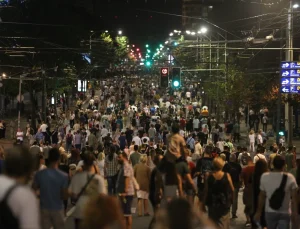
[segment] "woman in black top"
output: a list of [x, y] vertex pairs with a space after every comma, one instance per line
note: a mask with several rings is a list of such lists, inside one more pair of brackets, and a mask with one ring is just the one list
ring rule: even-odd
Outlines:
[[234, 189], [230, 174], [226, 173], [222, 171], [224, 165], [224, 161], [219, 157], [214, 159], [212, 164], [213, 166], [213, 172], [209, 175], [205, 184], [205, 202], [208, 207], [208, 215], [211, 220], [221, 229], [229, 229], [230, 225], [230, 207], [232, 203], [232, 196]]

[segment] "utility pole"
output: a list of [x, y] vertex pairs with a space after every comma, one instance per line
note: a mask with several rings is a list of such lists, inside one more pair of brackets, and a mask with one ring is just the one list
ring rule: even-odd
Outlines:
[[[286, 61], [293, 61], [293, 2], [294, 1], [290, 0], [290, 5], [288, 11], [288, 22], [286, 34], [286, 48], [287, 48], [285, 53]], [[292, 146], [293, 144], [293, 109], [291, 105], [291, 94], [288, 94], [287, 98], [287, 102], [285, 104], [285, 128], [287, 132], [288, 138], [288, 146]]]

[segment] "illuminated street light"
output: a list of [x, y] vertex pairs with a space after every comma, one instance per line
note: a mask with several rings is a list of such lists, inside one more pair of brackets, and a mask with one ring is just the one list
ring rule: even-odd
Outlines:
[[169, 36], [173, 36], [175, 34], [171, 33], [170, 32]]
[[199, 31], [196, 33], [200, 34], [203, 32]]
[[299, 4], [297, 3], [296, 2], [293, 6], [294, 10], [295, 9], [299, 8]]
[[177, 33], [179, 31], [175, 30], [174, 29], [174, 33]]
[[122, 31], [120, 29], [118, 32], [119, 35], [122, 35]]
[[170, 41], [166, 41], [165, 44], [168, 44], [169, 42]]
[[108, 33], [108, 30], [105, 30], [105, 33]]
[[206, 33], [208, 31], [206, 27], [203, 27], [199, 30], [203, 33]]
[[196, 33], [194, 32], [189, 33], [194, 36]]
[[191, 33], [188, 29], [186, 32], [187, 34], [191, 34]]

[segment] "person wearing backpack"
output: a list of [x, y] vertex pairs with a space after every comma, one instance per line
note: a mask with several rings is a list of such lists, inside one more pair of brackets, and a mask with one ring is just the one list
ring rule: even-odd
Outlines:
[[230, 174], [222, 171], [224, 164], [223, 160], [219, 157], [214, 159], [212, 165], [213, 165], [213, 169], [212, 173], [208, 176], [207, 181], [205, 184], [205, 202], [208, 207], [208, 215], [211, 220], [220, 228], [225, 229], [230, 229], [230, 207], [232, 203], [232, 195], [234, 188]]
[[238, 161], [243, 169], [245, 167], [249, 164], [248, 163], [247, 158], [250, 157], [250, 153], [247, 152], [247, 148], [245, 147], [243, 147], [242, 150], [242, 152], [240, 153], [238, 157]]
[[28, 148], [19, 147], [15, 147], [5, 151], [4, 174], [0, 174], [0, 184], [1, 182], [0, 191], [0, 229], [21, 229], [25, 228], [36, 229], [40, 229], [40, 222], [38, 201], [34, 194], [28, 185], [28, 182], [31, 178], [35, 165], [35, 156], [29, 152]]
[[283, 172], [286, 165], [285, 160], [281, 155], [276, 155], [273, 161], [274, 170], [263, 174], [260, 181], [260, 191], [257, 211], [254, 216], [254, 220], [259, 222], [264, 206], [265, 204], [265, 216], [268, 229], [290, 229], [290, 221], [296, 219], [298, 214], [298, 186], [294, 177], [292, 174], [286, 173]]

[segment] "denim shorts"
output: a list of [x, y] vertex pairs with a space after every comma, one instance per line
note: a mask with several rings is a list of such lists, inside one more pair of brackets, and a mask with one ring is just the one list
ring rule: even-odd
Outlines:
[[131, 209], [133, 200], [133, 196], [127, 196], [123, 197], [124, 196], [120, 197], [121, 204], [123, 212], [123, 214], [126, 218], [126, 216], [131, 216], [132, 212], [131, 214]]

